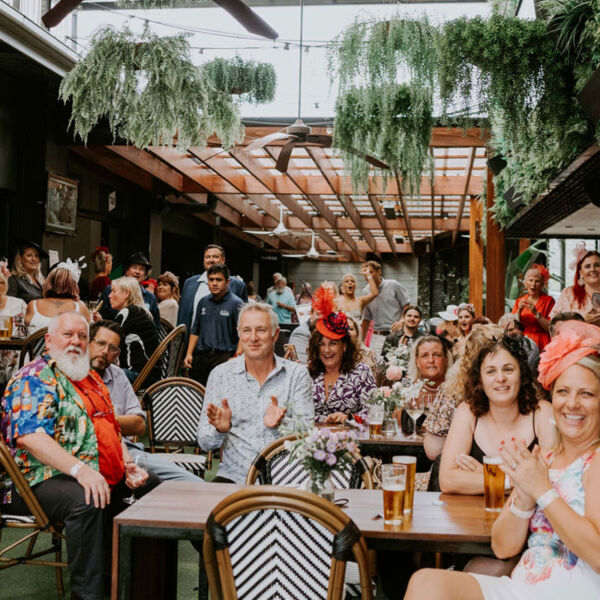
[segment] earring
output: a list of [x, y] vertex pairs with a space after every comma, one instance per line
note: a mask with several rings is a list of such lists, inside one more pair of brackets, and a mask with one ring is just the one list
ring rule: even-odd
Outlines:
[[578, 283], [579, 286], [583, 286], [584, 285], [584, 281], [582, 277], [580, 276], [577, 283]]

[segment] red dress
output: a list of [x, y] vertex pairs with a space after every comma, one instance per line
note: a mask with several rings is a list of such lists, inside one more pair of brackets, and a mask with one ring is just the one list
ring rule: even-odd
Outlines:
[[[538, 345], [540, 353], [544, 350], [544, 348], [550, 341], [550, 334], [541, 326], [531, 310], [529, 308], [525, 308], [521, 311], [520, 320], [524, 327], [524, 335], [530, 338]], [[550, 313], [556, 301], [549, 294], [541, 293], [540, 297], [536, 303], [535, 308], [540, 314], [543, 317], [550, 321]], [[529, 297], [529, 293], [517, 299], [513, 308], [512, 313], [517, 314], [521, 303]]]

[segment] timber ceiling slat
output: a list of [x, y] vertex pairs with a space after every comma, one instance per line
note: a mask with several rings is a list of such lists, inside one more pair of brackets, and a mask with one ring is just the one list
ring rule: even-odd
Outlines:
[[473, 170], [473, 166], [476, 154], [476, 149], [474, 146], [471, 150], [467, 168], [467, 172], [465, 186], [465, 191], [461, 199], [458, 210], [457, 214], [456, 225], [455, 229], [452, 235], [452, 244], [454, 245], [455, 242], [460, 230], [460, 224], [464, 210], [465, 205], [467, 196], [466, 190], [468, 189]]
[[390, 251], [397, 257], [396, 244], [390, 229], [386, 226], [386, 222], [381, 205], [377, 197], [369, 193], [369, 200], [376, 216], [378, 222], [387, 240], [390, 247]]
[[[414, 253], [414, 239], [410, 221], [410, 216], [407, 211], [404, 196], [401, 192], [399, 195], [399, 200], [401, 207], [402, 213], [405, 223], [407, 233], [409, 240], [410, 249], [411, 253]], [[399, 191], [402, 189], [400, 183], [399, 178], [397, 173], [395, 173], [395, 177]]]

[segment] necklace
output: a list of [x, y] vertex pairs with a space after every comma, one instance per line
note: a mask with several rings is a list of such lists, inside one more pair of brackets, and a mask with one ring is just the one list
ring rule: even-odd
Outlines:
[[339, 374], [338, 374], [332, 377], [334, 378], [329, 378], [327, 373], [325, 373], [324, 376], [324, 383], [326, 399], [328, 399], [334, 387], [338, 377], [339, 377]]

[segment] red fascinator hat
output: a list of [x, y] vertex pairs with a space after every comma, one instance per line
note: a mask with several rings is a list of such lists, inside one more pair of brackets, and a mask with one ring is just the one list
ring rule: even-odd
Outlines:
[[318, 331], [325, 337], [334, 340], [342, 339], [349, 331], [348, 321], [346, 315], [342, 312], [336, 312], [334, 295], [332, 290], [319, 287], [314, 294], [314, 299], [312, 305], [313, 309], [319, 316], [315, 326]]

